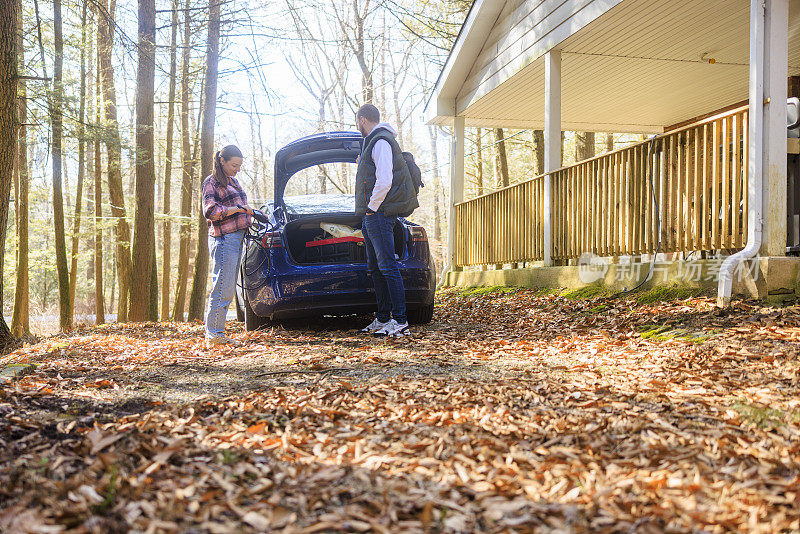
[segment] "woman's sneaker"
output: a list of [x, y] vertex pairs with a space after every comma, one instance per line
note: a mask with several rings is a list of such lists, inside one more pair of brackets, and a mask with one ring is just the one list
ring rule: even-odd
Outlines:
[[391, 319], [386, 322], [381, 322], [376, 317], [371, 324], [361, 330], [362, 333], [375, 333], [379, 330], [383, 329], [387, 325], [391, 323]]

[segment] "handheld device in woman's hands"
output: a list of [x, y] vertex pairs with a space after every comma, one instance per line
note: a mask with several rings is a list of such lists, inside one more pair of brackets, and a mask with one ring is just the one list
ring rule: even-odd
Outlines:
[[236, 205], [241, 209], [245, 210], [247, 212], [257, 220], [263, 223], [269, 223], [269, 218], [264, 213], [259, 210], [248, 207], [250, 206], [246, 206]]

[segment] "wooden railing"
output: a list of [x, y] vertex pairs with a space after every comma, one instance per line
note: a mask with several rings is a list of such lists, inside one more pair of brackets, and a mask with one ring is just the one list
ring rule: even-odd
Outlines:
[[[603, 256], [631, 255], [654, 252], [658, 242], [658, 215], [661, 219], [660, 252], [733, 249], [744, 247], [747, 219], [747, 110], [746, 106], [646, 141], [552, 172], [552, 257], [556, 260], [567, 260], [588, 252]], [[537, 177], [456, 205], [455, 209], [456, 239], [455, 261], [457, 266], [472, 266], [541, 260], [544, 256], [543, 216], [544, 176]]]

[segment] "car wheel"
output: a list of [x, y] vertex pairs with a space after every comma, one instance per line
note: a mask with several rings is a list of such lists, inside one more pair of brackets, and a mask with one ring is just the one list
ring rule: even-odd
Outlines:
[[245, 294], [244, 296], [244, 319], [246, 331], [253, 331], [263, 327], [270, 323], [269, 319], [256, 315], [252, 309]]
[[429, 305], [409, 310], [408, 309], [407, 316], [408, 322], [412, 324], [426, 324], [431, 322], [433, 316], [434, 304], [432, 303]]

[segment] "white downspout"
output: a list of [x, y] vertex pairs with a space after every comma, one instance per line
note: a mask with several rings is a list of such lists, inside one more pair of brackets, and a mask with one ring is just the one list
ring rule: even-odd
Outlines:
[[734, 269], [740, 262], [758, 255], [762, 242], [763, 218], [763, 168], [764, 146], [764, 97], [765, 27], [766, 11], [765, 0], [750, 0], [750, 55], [749, 122], [749, 159], [748, 200], [749, 209], [748, 218], [748, 240], [744, 249], [726, 258], [720, 267], [717, 300], [717, 305], [723, 307], [730, 304]]

